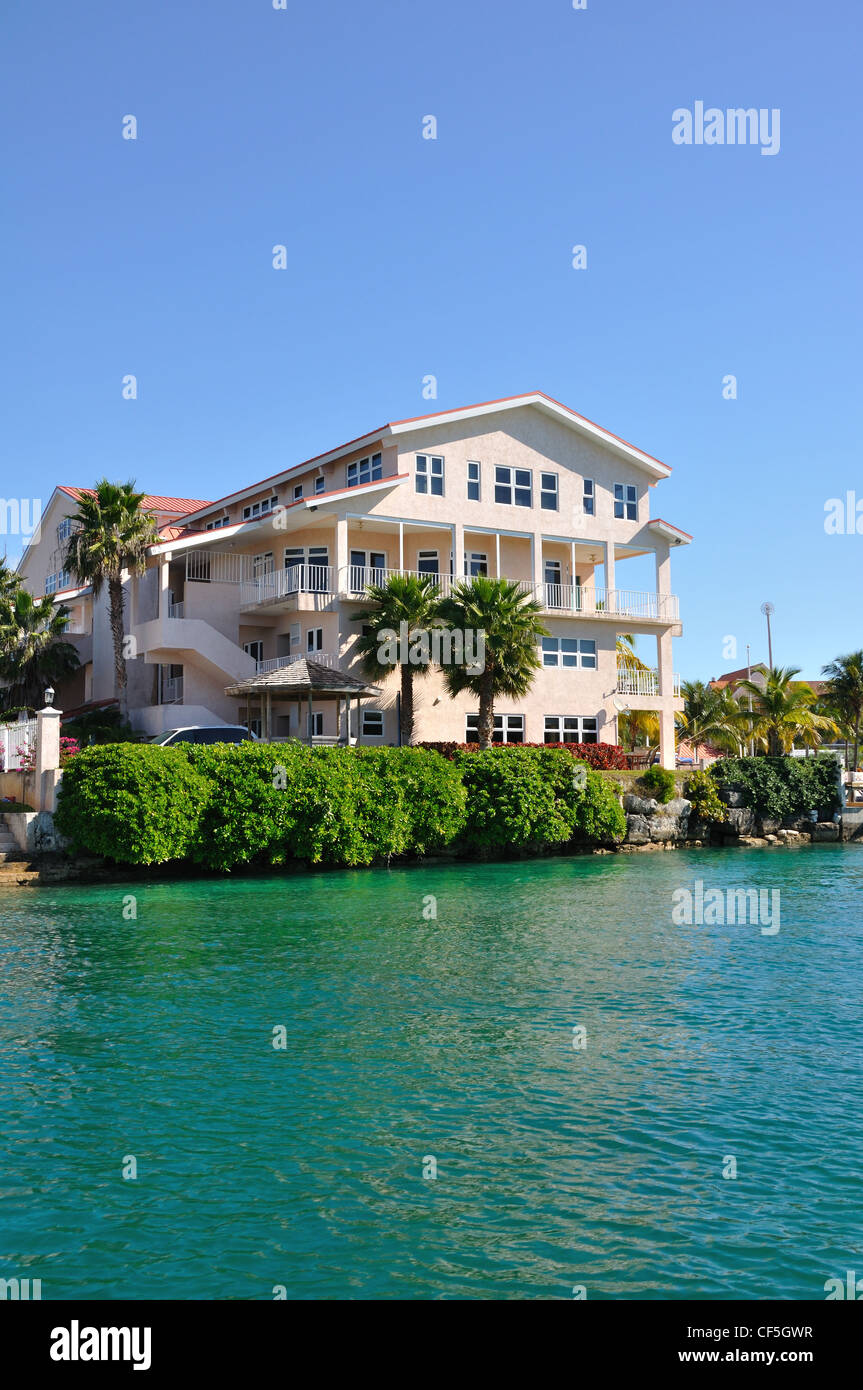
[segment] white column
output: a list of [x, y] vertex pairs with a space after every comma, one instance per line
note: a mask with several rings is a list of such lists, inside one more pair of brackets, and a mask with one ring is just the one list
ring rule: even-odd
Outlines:
[[335, 553], [336, 581], [339, 592], [347, 591], [349, 584], [348, 568], [349, 564], [348, 524], [346, 517], [337, 517], [335, 531]]
[[59, 777], [60, 755], [60, 731], [61, 711], [49, 706], [37, 712], [37, 722], [34, 767], [37, 810], [54, 812], [56, 804], [56, 790]]
[[398, 557], [398, 567], [400, 571], [404, 569], [404, 524], [400, 521], [398, 528], [398, 542], [399, 546]]
[[[670, 596], [672, 592], [671, 581], [670, 546], [666, 541], [658, 545], [655, 552], [656, 570], [656, 592], [658, 596]], [[658, 597], [658, 610], [660, 617], [665, 615], [661, 602]]]
[[456, 582], [464, 576], [464, 555], [465, 545], [463, 524], [456, 523], [451, 526], [453, 557], [453, 577]]
[[501, 541], [500, 532], [495, 533], [496, 578], [501, 578]]
[[159, 618], [164, 621], [168, 616], [169, 569], [171, 558], [171, 553], [167, 553], [162, 556], [160, 567]]
[[615, 550], [613, 541], [605, 541], [604, 546], [604, 561], [606, 588], [606, 606], [611, 611], [615, 611], [616, 605], [613, 595], [616, 588], [615, 563]]

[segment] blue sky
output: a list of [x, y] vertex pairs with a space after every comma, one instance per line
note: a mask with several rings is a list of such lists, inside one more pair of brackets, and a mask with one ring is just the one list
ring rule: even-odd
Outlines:
[[[653, 511], [696, 535], [696, 544], [673, 557], [685, 626], [674, 660], [685, 677], [706, 677], [766, 656], [761, 600], [775, 602], [774, 657], [813, 676], [836, 654], [862, 645], [863, 535], [825, 535], [824, 502], [863, 487], [860, 447], [860, 7], [851, 0], [726, 0], [714, 6], [683, 0], [592, 0], [579, 12], [569, 0], [301, 3], [274, 11], [271, 0], [81, 0], [76, 5], [7, 0], [2, 21], [2, 116], [9, 143], [2, 285], [6, 315], [0, 492], [48, 497], [54, 484], [132, 477], [150, 492], [215, 497], [393, 419], [540, 388], [673, 465], [675, 475], [652, 494]], [[771, 157], [755, 146], [674, 145], [671, 112], [701, 100], [708, 106], [780, 109], [781, 150]], [[421, 399], [424, 375], [438, 377], [437, 403]], [[124, 374], [138, 377], [138, 400], [121, 399]], [[272, 270], [273, 245], [287, 246], [288, 270]], [[587, 246], [587, 270], [572, 269], [572, 245]], [[122, 139], [122, 118], [136, 115], [138, 140]], [[422, 140], [422, 118], [437, 118], [438, 140]], [[738, 399], [722, 399], [725, 375], [737, 376]], [[722, 654], [727, 637], [737, 640], [737, 659]]]

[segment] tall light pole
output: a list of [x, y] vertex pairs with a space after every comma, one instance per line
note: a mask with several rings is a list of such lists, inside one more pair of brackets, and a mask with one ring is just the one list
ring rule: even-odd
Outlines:
[[761, 605], [761, 613], [766, 616], [767, 625], [768, 645], [769, 667], [772, 671], [773, 666], [771, 629], [771, 616], [775, 611], [775, 607], [771, 602], [766, 602]]

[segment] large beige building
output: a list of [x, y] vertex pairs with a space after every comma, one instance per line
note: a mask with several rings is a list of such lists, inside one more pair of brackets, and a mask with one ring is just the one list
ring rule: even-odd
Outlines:
[[[662, 762], [674, 766], [674, 715], [681, 707], [672, 658], [672, 639], [682, 631], [671, 576], [671, 551], [692, 537], [651, 514], [650, 490], [671, 472], [666, 465], [541, 393], [535, 393], [395, 422], [213, 502], [175, 498], [149, 498], [161, 530], [145, 576], [127, 582], [130, 714], [137, 728], [153, 733], [183, 725], [246, 722], [274, 737], [311, 737], [328, 741], [347, 736], [345, 708], [339, 702], [313, 703], [311, 715], [295, 701], [272, 701], [268, 729], [260, 729], [260, 703], [250, 708], [226, 689], [303, 657], [362, 676], [354, 651], [367, 585], [395, 572], [435, 574], [444, 590], [460, 577], [479, 573], [517, 580], [539, 600], [549, 637], [541, 641], [542, 666], [527, 697], [497, 702], [495, 738], [507, 742], [617, 742], [617, 715], [624, 709], [654, 710], [660, 719]], [[60, 565], [77, 489], [57, 488], [43, 517], [41, 533], [26, 552], [20, 569], [33, 593], [52, 592], [71, 612], [69, 631], [83, 662], [74, 689], [59, 692], [67, 707], [111, 698], [114, 675], [105, 601], [71, 585]], [[416, 734], [420, 740], [470, 740], [477, 713], [475, 698], [449, 698], [439, 670], [416, 682]], [[397, 742], [396, 674], [352, 711], [350, 735], [372, 744]], [[617, 663], [616, 638], [622, 632], [655, 639], [655, 663], [649, 672], [628, 672]], [[627, 563], [651, 568], [648, 586], [627, 587]]]

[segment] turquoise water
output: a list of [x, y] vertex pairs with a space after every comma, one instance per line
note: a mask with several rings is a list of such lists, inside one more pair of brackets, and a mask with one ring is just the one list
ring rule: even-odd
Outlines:
[[[567, 1298], [582, 1284], [589, 1298], [824, 1298], [824, 1280], [863, 1268], [859, 1174], [863, 1157], [861, 1002], [863, 995], [863, 852], [852, 846], [792, 850], [731, 850], [337, 873], [196, 883], [0, 891], [0, 1276], [42, 1278], [44, 1298], [272, 1298], [275, 1285], [300, 1298]], [[782, 930], [772, 937], [753, 926], [673, 926], [671, 893], [699, 879], [706, 885], [781, 889]], [[122, 917], [126, 893], [137, 894], [137, 921]], [[137, 1159], [137, 1179], [122, 1179], [125, 1156]], [[738, 1178], [722, 1179], [725, 1156], [736, 1158]], [[573, 1027], [587, 1028], [587, 1047], [573, 1049]], [[276, 1026], [285, 1026], [286, 1049], [272, 1047]], [[423, 1178], [425, 1158], [437, 1160], [437, 1178]]]

